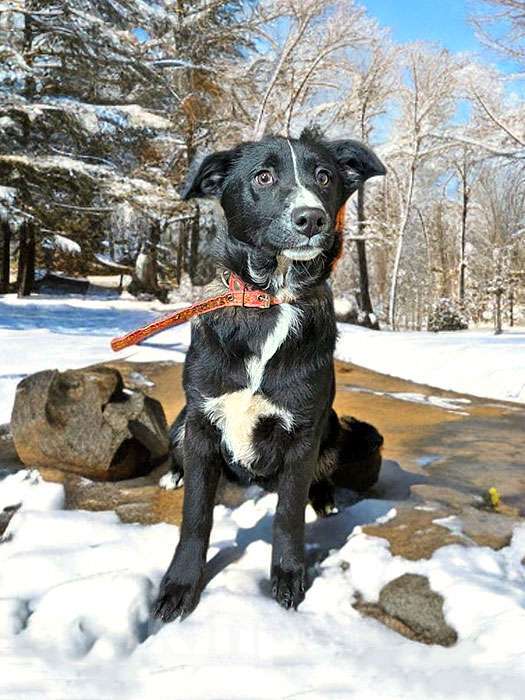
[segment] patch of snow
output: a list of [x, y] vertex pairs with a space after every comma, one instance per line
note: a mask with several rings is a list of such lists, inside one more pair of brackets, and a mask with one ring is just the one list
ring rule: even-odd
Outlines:
[[[270, 495], [244, 502], [237, 510], [216, 506], [210, 551], [210, 579], [197, 609], [187, 620], [166, 625], [151, 621], [148, 611], [177, 539], [178, 527], [163, 524], [148, 526], [121, 524], [114, 513], [21, 510], [13, 516], [0, 550], [0, 657], [3, 700], [25, 697], [65, 697], [76, 700], [94, 697], [132, 700], [152, 697], [179, 700], [257, 700], [303, 696], [320, 700], [355, 697], [361, 700], [420, 700], [422, 687], [428, 700], [521, 699], [525, 676], [523, 641], [525, 634], [525, 574], [521, 561], [525, 553], [525, 526], [516, 528], [510, 546], [497, 551], [453, 545], [438, 550], [429, 560], [411, 561], [392, 556], [385, 540], [363, 534], [359, 525], [391, 513], [390, 504], [365, 500], [331, 518], [307, 524], [307, 545], [332, 551], [318, 566], [315, 580], [298, 612], [284, 611], [265, 593], [271, 556], [270, 535], [277, 497]], [[445, 619], [458, 631], [459, 643], [448, 649], [419, 644], [399, 636], [375, 620], [360, 615], [351, 605], [358, 594], [368, 601], [376, 601], [384, 584], [408, 571], [428, 576], [432, 588], [443, 595]], [[6, 483], [0, 481], [0, 498]]]
[[335, 312], [338, 317], [342, 317], [348, 314], [355, 313], [357, 316], [357, 307], [355, 302], [346, 298], [340, 297], [336, 297], [334, 300], [334, 306]]
[[347, 387], [347, 390], [357, 393], [362, 393], [371, 394], [377, 396], [384, 396], [393, 398], [400, 401], [404, 401], [412, 403], [428, 405], [434, 405], [444, 409], [449, 412], [461, 415], [470, 415], [466, 412], [457, 410], [459, 405], [467, 405], [471, 403], [470, 399], [458, 398], [430, 396], [416, 392], [390, 392], [370, 389], [366, 387], [357, 386]]
[[[510, 329], [497, 337], [488, 330], [473, 330], [435, 333], [425, 332], [378, 332], [347, 324], [338, 324], [340, 334], [336, 351], [337, 359], [353, 363], [378, 372], [438, 388], [484, 397], [514, 402], [525, 403], [525, 329]], [[434, 403], [441, 406], [443, 400], [434, 397]], [[445, 401], [450, 404], [451, 398]]]
[[13, 295], [0, 296], [0, 347], [3, 359], [5, 353], [6, 360], [0, 364], [0, 424], [10, 421], [16, 386], [25, 376], [40, 370], [78, 368], [94, 363], [118, 359], [125, 359], [133, 362], [170, 360], [182, 363], [190, 341], [190, 324], [172, 328], [140, 345], [115, 353], [110, 348], [111, 339], [157, 318], [168, 311], [179, 308], [180, 304], [164, 306], [154, 302], [127, 301], [123, 299], [108, 301], [78, 298], [38, 298], [18, 299]]
[[5, 477], [1, 483], [0, 496], [0, 511], [19, 506], [21, 510], [45, 511], [63, 508], [64, 504], [64, 490], [62, 485], [43, 481], [37, 470], [21, 470], [13, 474]]
[[75, 254], [80, 255], [82, 251], [80, 245], [76, 242], [71, 239], [60, 234], [53, 234], [52, 241], [53, 247], [62, 251], [69, 254]]
[[396, 508], [392, 508], [383, 516], [376, 518], [376, 522], [380, 524], [384, 524], [395, 518], [397, 514], [397, 510]]

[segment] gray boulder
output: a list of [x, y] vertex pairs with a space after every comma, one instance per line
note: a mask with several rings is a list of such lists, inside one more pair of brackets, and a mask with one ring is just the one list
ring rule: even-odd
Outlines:
[[16, 450], [23, 463], [33, 467], [55, 467], [97, 480], [118, 480], [146, 474], [168, 454], [168, 436], [166, 418], [160, 403], [138, 391], [124, 389], [123, 378], [118, 370], [106, 366], [64, 371], [48, 370], [31, 375], [20, 382], [17, 389], [11, 422], [11, 430]]
[[412, 640], [428, 644], [436, 644], [448, 647], [454, 644], [457, 640], [457, 633], [445, 620], [443, 612], [443, 597], [431, 589], [428, 579], [424, 576], [413, 574], [405, 574], [390, 582], [381, 590], [378, 604], [371, 604], [358, 601], [354, 606], [362, 613], [378, 620], [395, 631]]

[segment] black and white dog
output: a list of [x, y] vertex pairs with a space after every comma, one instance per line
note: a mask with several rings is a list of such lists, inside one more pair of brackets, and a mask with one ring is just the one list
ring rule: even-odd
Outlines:
[[216, 261], [223, 270], [237, 274], [244, 282], [273, 295], [283, 303], [266, 309], [224, 308], [199, 317], [192, 325], [192, 338], [185, 365], [183, 382], [188, 402], [172, 428], [174, 469], [184, 473], [185, 490], [180, 540], [160, 588], [153, 612], [164, 621], [187, 616], [199, 602], [217, 488], [221, 474], [245, 482], [254, 482], [279, 494], [273, 525], [272, 594], [284, 608], [297, 607], [304, 597], [304, 512], [308, 498], [321, 515], [332, 502], [334, 485], [366, 491], [378, 478], [382, 438], [372, 426], [353, 419], [339, 420], [332, 408], [334, 393], [333, 353], [337, 336], [332, 295], [327, 281], [342, 244], [335, 225], [338, 211], [363, 181], [386, 172], [378, 157], [362, 143], [346, 140], [327, 142], [310, 132], [304, 132], [299, 140], [271, 136], [208, 156], [190, 175], [182, 193], [183, 198], [212, 197], [221, 202], [223, 223], [216, 245]]

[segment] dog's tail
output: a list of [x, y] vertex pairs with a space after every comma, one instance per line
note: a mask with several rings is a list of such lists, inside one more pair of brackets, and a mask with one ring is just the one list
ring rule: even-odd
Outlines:
[[382, 460], [381, 450], [384, 442], [383, 437], [373, 425], [349, 416], [338, 417], [335, 411], [331, 409], [326, 434], [321, 446], [318, 465], [310, 492], [310, 499], [315, 510], [320, 514], [326, 514], [334, 504], [334, 487], [349, 489], [361, 493], [370, 489], [378, 481]]

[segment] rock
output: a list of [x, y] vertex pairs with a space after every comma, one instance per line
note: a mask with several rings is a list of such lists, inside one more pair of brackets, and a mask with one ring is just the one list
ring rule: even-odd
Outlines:
[[483, 504], [483, 499], [481, 495], [455, 489], [448, 487], [429, 484], [415, 484], [410, 487], [410, 492], [426, 501], [439, 503], [450, 507], [455, 510], [461, 511], [465, 506], [478, 506]]
[[40, 474], [45, 480], [63, 484], [65, 492], [65, 507], [69, 510], [74, 509], [96, 511], [114, 510], [123, 522], [149, 524], [163, 522], [180, 525], [182, 516], [183, 488], [167, 491], [158, 486], [159, 474], [165, 473], [169, 465], [165, 463], [154, 470], [147, 476], [113, 482], [94, 481], [78, 475], [55, 468], [39, 468]]
[[409, 628], [420, 638], [428, 643], [449, 646], [453, 645], [457, 640], [457, 632], [447, 624], [443, 612], [443, 597], [431, 589], [428, 579], [424, 576], [412, 574], [405, 574], [387, 584], [381, 591], [379, 599], [379, 605], [387, 615], [400, 621]]
[[430, 558], [435, 550], [442, 546], [453, 544], [470, 544], [461, 535], [452, 533], [447, 528], [433, 522], [434, 520], [451, 516], [451, 511], [444, 509], [437, 509], [430, 506], [423, 506], [425, 510], [408, 507], [400, 507], [396, 516], [384, 523], [363, 526], [362, 531], [369, 535], [383, 538], [389, 542], [392, 555], [398, 555], [410, 560], [426, 559]]
[[455, 531], [456, 527], [463, 534], [479, 545], [490, 547], [497, 550], [509, 545], [511, 540], [514, 527], [523, 522], [523, 519], [518, 518], [492, 511], [485, 511], [470, 507], [466, 507], [449, 522]]
[[17, 470], [22, 466], [15, 449], [13, 437], [11, 433], [9, 424], [0, 425], [0, 477], [3, 470], [9, 472], [13, 470]]
[[424, 637], [418, 634], [403, 622], [385, 612], [379, 605], [372, 603], [365, 603], [360, 600], [354, 604], [354, 608], [362, 614], [375, 619], [399, 634], [413, 641], [417, 641], [428, 644], [432, 643]]
[[38, 467], [38, 470], [42, 478], [46, 481], [56, 483], [65, 484], [68, 477], [72, 475], [58, 468], [52, 467]]
[[8, 525], [12, 517], [16, 512], [20, 508], [21, 504], [15, 504], [15, 505], [4, 507], [0, 512], [0, 537], [2, 536]]
[[[108, 483], [95, 482], [75, 475], [67, 475], [64, 483], [66, 494], [66, 509], [71, 509], [97, 511], [114, 510], [120, 506], [139, 503], [146, 503], [150, 508], [157, 490], [156, 485], [143, 485], [141, 479]], [[128, 485], [135, 480], [140, 483]]]
[[144, 474], [166, 457], [168, 450], [167, 422], [161, 404], [139, 391], [124, 390], [122, 377], [118, 370], [104, 366], [61, 372], [49, 370], [34, 374], [21, 381], [17, 389], [11, 424], [15, 447], [19, 457], [27, 466], [50, 467], [78, 474], [97, 480], [116, 480]]

